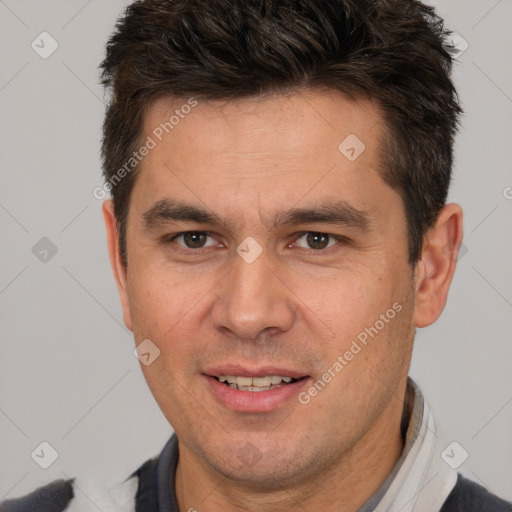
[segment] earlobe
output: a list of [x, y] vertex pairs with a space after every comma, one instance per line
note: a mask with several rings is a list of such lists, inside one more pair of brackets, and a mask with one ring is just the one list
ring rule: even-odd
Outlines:
[[456, 267], [458, 251], [462, 242], [463, 233], [462, 220], [463, 215], [460, 206], [456, 204], [448, 204], [441, 211], [434, 226], [428, 232], [425, 237], [421, 257], [415, 268], [415, 302], [414, 323], [415, 327], [425, 327], [435, 322], [442, 312], [445, 306], [449, 289]]
[[113, 200], [105, 200], [102, 206], [102, 210], [105, 224], [110, 261], [116, 282], [122, 305], [124, 317], [124, 322], [127, 328], [132, 330], [132, 322], [131, 313], [127, 290], [127, 270], [122, 263], [118, 237], [117, 222], [114, 211]]

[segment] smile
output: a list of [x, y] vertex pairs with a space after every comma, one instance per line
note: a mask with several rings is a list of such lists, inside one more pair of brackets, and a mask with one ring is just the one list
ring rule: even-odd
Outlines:
[[223, 383], [233, 389], [244, 391], [256, 392], [267, 391], [295, 382], [297, 379], [284, 376], [274, 376], [252, 377], [226, 375], [222, 375], [216, 378], [219, 382]]

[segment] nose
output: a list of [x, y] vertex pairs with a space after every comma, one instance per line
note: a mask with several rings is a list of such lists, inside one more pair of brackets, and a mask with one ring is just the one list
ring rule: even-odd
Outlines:
[[288, 330], [292, 327], [295, 317], [295, 309], [293, 303], [293, 294], [276, 268], [271, 268], [268, 256], [265, 251], [255, 260], [250, 263], [235, 254], [233, 264], [226, 278], [220, 282], [216, 293], [217, 298], [212, 311], [213, 325], [219, 330], [241, 339], [252, 340], [257, 339], [263, 332], [277, 334]]

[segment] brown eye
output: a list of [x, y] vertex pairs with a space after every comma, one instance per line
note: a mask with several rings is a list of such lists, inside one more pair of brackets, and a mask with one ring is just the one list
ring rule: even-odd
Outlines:
[[322, 233], [307, 233], [306, 240], [309, 247], [316, 250], [324, 249], [328, 246], [329, 242], [329, 235]]
[[173, 238], [178, 244], [183, 246], [189, 249], [197, 249], [205, 247], [213, 244], [208, 242], [208, 238], [212, 238], [206, 233], [204, 232], [193, 231], [182, 233]]
[[296, 242], [296, 245], [303, 248], [308, 249], [318, 250], [319, 251], [328, 248], [332, 247], [336, 242], [336, 237], [325, 233], [313, 232], [307, 232], [299, 236]]
[[185, 244], [188, 248], [199, 248], [204, 246], [207, 237], [205, 233], [195, 232], [190, 232], [183, 235], [183, 239]]

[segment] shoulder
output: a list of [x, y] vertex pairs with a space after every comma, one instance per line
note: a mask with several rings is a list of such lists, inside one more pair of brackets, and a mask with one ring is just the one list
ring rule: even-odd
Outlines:
[[27, 495], [21, 498], [10, 500], [0, 503], [0, 512], [62, 512], [66, 510], [75, 497], [74, 486], [74, 480], [58, 480], [38, 489]]
[[[159, 487], [169, 495], [168, 499], [172, 500], [173, 489], [169, 489], [169, 475], [173, 474], [178, 456], [177, 437], [173, 434], [159, 455], [146, 461], [128, 478], [120, 484], [110, 489], [93, 479], [85, 481], [78, 479], [57, 480], [37, 489], [31, 493], [25, 496], [0, 502], [0, 512], [96, 512], [100, 510], [104, 512], [148, 512], [158, 510], [158, 493]], [[169, 509], [174, 511], [177, 506], [171, 502]], [[159, 484], [159, 473], [161, 482]]]
[[483, 487], [459, 474], [456, 485], [448, 497], [440, 512], [512, 512], [512, 504], [503, 500], [492, 494]]
[[95, 483], [78, 481], [74, 479], [54, 481], [44, 486], [39, 488], [27, 495], [14, 499], [7, 500], [0, 503], [0, 512], [96, 512], [100, 510], [104, 512], [136, 512], [136, 498], [139, 488], [139, 477], [135, 474], [122, 483], [107, 491], [102, 490], [101, 486]]

